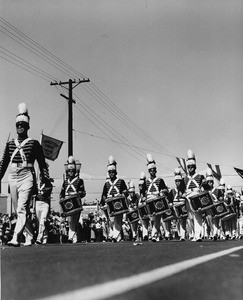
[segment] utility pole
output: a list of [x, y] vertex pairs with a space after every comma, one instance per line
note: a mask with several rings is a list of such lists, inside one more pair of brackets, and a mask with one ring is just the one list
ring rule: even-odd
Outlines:
[[90, 81], [89, 79], [79, 79], [78, 81], [69, 79], [69, 81], [65, 82], [51, 82], [50, 85], [68, 85], [69, 94], [67, 98], [65, 95], [61, 94], [61, 96], [68, 100], [68, 156], [72, 156], [73, 154], [73, 103], [77, 103], [73, 100], [72, 91], [75, 87], [81, 83], [87, 82], [91, 82]]

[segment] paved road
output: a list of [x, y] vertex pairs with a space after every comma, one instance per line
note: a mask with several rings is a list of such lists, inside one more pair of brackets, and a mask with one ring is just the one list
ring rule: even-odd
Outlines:
[[[141, 245], [135, 245], [131, 242], [121, 243], [58, 244], [51, 245], [14, 248], [10, 247], [1, 247], [2, 300], [17, 300], [43, 299], [80, 299], [84, 300], [89, 299], [147, 299], [151, 300], [155, 299], [206, 300], [215, 299], [226, 300], [236, 300], [243, 299], [243, 240], [237, 241], [204, 241], [200, 243], [172, 241], [165, 241], [157, 243], [145, 242]], [[201, 258], [207, 259], [209, 254], [222, 253], [222, 255], [203, 262]], [[195, 261], [195, 265], [189, 265]], [[153, 270], [157, 270], [157, 276]], [[121, 288], [125, 284], [125, 290]], [[230, 252], [225, 254], [225, 250]]]

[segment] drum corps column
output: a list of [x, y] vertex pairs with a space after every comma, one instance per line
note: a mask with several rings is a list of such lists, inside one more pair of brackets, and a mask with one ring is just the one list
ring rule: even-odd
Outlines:
[[104, 185], [102, 194], [101, 199], [101, 204], [103, 207], [107, 204], [110, 220], [110, 237], [113, 242], [117, 242], [121, 241], [121, 233], [122, 227], [123, 213], [128, 211], [128, 206], [126, 200], [128, 193], [126, 184], [124, 180], [120, 178], [117, 178], [117, 171], [116, 166], [117, 164], [112, 155], [108, 159], [108, 163], [107, 168], [109, 176], [109, 180], [106, 180]]
[[78, 202], [78, 207], [73, 214], [71, 209], [68, 213], [68, 220], [69, 226], [68, 239], [69, 243], [77, 243], [77, 228], [82, 208], [82, 204], [81, 199], [86, 196], [86, 193], [84, 185], [84, 181], [79, 177], [79, 172], [82, 164], [76, 162], [74, 158], [71, 155], [68, 159], [67, 164], [65, 164], [66, 177], [62, 185], [62, 188], [60, 194], [60, 201], [65, 206], [65, 199], [69, 199], [69, 197], [73, 197], [74, 200], [66, 202], [71, 206], [75, 206], [76, 202]]

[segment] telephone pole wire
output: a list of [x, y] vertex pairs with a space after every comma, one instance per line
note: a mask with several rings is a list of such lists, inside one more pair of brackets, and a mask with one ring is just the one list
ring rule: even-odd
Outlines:
[[51, 82], [50, 85], [68, 85], [69, 95], [67, 98], [65, 95], [61, 94], [61, 96], [68, 100], [68, 156], [72, 156], [73, 154], [73, 103], [77, 103], [73, 100], [72, 91], [75, 87], [81, 83], [90, 82], [90, 80], [88, 79], [79, 79], [78, 81], [70, 79], [66, 82]]

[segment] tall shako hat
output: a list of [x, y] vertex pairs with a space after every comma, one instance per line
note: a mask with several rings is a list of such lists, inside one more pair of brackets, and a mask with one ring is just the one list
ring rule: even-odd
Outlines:
[[218, 188], [219, 189], [225, 190], [225, 182], [223, 178], [221, 178], [220, 181]]
[[147, 154], [147, 164], [148, 170], [153, 169], [151, 168], [156, 168], [156, 164], [155, 160], [154, 160], [152, 155], [151, 154]]
[[16, 125], [19, 122], [24, 122], [28, 124], [29, 124], [30, 118], [29, 114], [28, 116], [28, 111], [27, 107], [25, 103], [20, 103], [18, 106], [18, 110], [19, 112], [17, 116], [16, 117]]
[[116, 172], [116, 167], [117, 163], [112, 155], [110, 155], [108, 159], [107, 171], [110, 171], [115, 170]]
[[177, 180], [181, 180], [182, 178], [182, 176], [180, 168], [177, 167], [174, 171], [174, 179]]
[[213, 173], [211, 168], [207, 168], [206, 173], [206, 181], [214, 181]]
[[186, 164], [187, 166], [192, 165], [196, 165], [196, 160], [195, 155], [191, 149], [190, 148], [187, 152], [187, 157]]
[[81, 168], [81, 164], [80, 162], [75, 160], [73, 156], [69, 156], [66, 164], [64, 164], [65, 169], [66, 171], [71, 170], [76, 170], [74, 171], [79, 172]]
[[139, 184], [139, 185], [143, 185], [146, 179], [145, 173], [142, 171], [140, 175]]
[[135, 192], [135, 186], [133, 182], [133, 181], [130, 180], [128, 183], [128, 191], [131, 192]]

